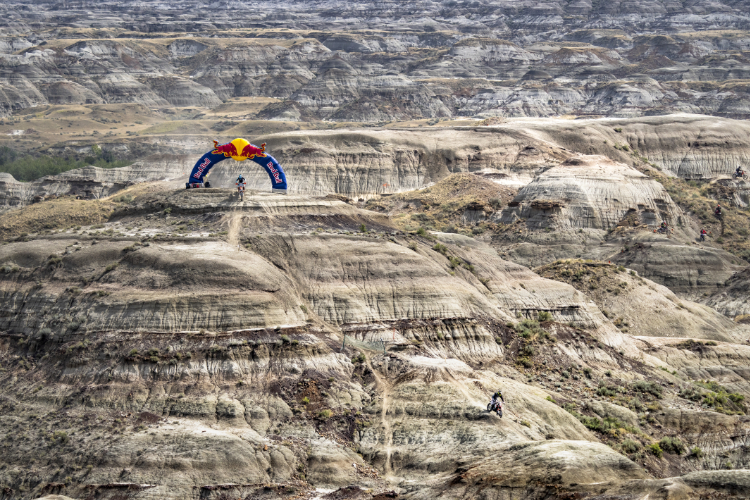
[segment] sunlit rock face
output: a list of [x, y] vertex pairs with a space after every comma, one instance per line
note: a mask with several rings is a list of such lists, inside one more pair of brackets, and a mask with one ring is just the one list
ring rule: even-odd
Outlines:
[[522, 188], [511, 204], [500, 217], [501, 223], [512, 224], [519, 218], [525, 219], [530, 227], [536, 229], [551, 227], [559, 229], [594, 229], [607, 230], [613, 228], [630, 212], [637, 212], [642, 219], [652, 219], [650, 223], [665, 221], [672, 225], [681, 224], [681, 211], [672, 201], [669, 195], [661, 184], [632, 168], [612, 161], [604, 157], [593, 156], [589, 157], [581, 156], [572, 158], [538, 176], [534, 181]]

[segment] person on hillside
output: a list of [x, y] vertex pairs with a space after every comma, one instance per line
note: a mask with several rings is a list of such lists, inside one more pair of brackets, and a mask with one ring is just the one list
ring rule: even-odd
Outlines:
[[702, 228], [700, 232], [700, 241], [705, 241], [706, 237], [708, 233], [706, 229], [704, 228]]
[[244, 192], [247, 184], [245, 179], [242, 174], [240, 174], [236, 181], [236, 184], [238, 192], [238, 196], [242, 202], [244, 199]]
[[720, 204], [717, 204], [717, 207], [716, 207], [714, 212], [716, 217], [721, 217], [722, 213], [722, 210]]
[[741, 178], [742, 177], [744, 173], [742, 168], [741, 166], [737, 166], [736, 169], [736, 176], [737, 178]]
[[500, 389], [498, 389], [492, 396], [492, 402], [493, 408], [497, 402], [498, 399], [504, 403], [504, 399], [502, 393]]

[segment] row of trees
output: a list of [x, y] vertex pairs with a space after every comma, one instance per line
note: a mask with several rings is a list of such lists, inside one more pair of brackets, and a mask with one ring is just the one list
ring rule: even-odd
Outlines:
[[0, 147], [0, 172], [10, 173], [16, 180], [27, 182], [49, 175], [55, 175], [66, 171], [91, 165], [103, 168], [116, 168], [128, 165], [130, 161], [117, 159], [113, 152], [109, 150], [103, 150], [97, 145], [92, 145], [90, 153], [82, 158], [69, 157], [57, 157], [45, 155], [40, 156], [24, 155], [6, 146]]

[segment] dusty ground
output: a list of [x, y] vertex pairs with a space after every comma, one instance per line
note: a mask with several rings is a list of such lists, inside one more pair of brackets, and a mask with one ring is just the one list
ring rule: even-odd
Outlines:
[[[606, 266], [574, 261], [532, 272], [502, 259], [481, 241], [453, 233], [408, 235], [377, 212], [361, 210], [337, 199], [252, 193], [240, 204], [230, 190], [172, 191], [148, 187], [129, 191], [105, 223], [34, 234], [1, 246], [3, 308], [2, 379], [9, 389], [3, 401], [4, 486], [13, 498], [34, 498], [47, 493], [82, 498], [92, 493], [104, 498], [139, 497], [312, 497], [355, 483], [368, 492], [346, 489], [330, 494], [385, 498], [390, 490], [414, 499], [435, 488], [455, 498], [470, 498], [481, 477], [504, 495], [522, 488], [530, 499], [551, 487], [574, 496], [605, 480], [608, 492], [633, 479], [646, 491], [658, 491], [649, 478], [668, 478], [693, 491], [710, 491], [683, 476], [686, 472], [744, 467], [748, 456], [722, 436], [747, 433], [743, 395], [749, 393], [745, 367], [750, 349], [710, 332], [711, 323], [725, 329], [727, 321], [675, 297], [664, 288]], [[622, 298], [641, 293], [644, 286], [672, 315], [656, 330]], [[503, 420], [484, 411], [490, 393], [500, 386], [507, 401]], [[679, 337], [679, 324], [698, 321], [696, 342]], [[507, 457], [530, 464], [506, 481]], [[594, 281], [609, 294], [587, 296]], [[52, 201], [19, 210], [19, 216], [30, 214]], [[343, 335], [356, 340], [342, 349]]]

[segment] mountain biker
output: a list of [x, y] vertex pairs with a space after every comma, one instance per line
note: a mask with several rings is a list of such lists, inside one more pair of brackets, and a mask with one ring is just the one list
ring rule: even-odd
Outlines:
[[705, 239], [708, 233], [705, 228], [702, 228], [700, 232], [700, 241], [705, 241]]

